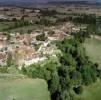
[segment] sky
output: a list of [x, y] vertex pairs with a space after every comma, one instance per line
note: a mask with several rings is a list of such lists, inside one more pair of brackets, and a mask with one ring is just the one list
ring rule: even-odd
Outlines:
[[[55, 1], [101, 1], [101, 0], [31, 0], [32, 1], [42, 2]], [[25, 1], [26, 1], [27, 0], [25, 0]], [[29, 0], [29, 1], [30, 1], [30, 0]]]
[[22, 1], [27, 2], [25, 1], [35, 2], [39, 2], [39, 3], [43, 2], [56, 1], [87, 1], [98, 2], [96, 1], [101, 2], [101, 0], [0, 0], [0, 1], [4, 1], [2, 2], [6, 1], [10, 2], [8, 1], [17, 1], [15, 2], [19, 1], [18, 2]]
[[0, 0], [1, 1], [36, 1], [41, 2], [54, 1], [101, 1], [101, 0]]
[[97, 2], [101, 2], [101, 0], [96, 0]]
[[[101, 1], [101, 0], [35, 0], [39, 2], [43, 2], [54, 1]], [[36, 1], [34, 0], [33, 0], [31, 1]]]

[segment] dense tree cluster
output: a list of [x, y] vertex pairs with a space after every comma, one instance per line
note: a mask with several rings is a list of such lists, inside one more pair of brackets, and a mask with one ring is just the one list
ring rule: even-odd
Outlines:
[[51, 20], [44, 18], [40, 18], [40, 20], [35, 22], [35, 24], [47, 26], [50, 26], [54, 25], [54, 21], [53, 23]]
[[70, 21], [71, 21], [77, 24], [87, 24], [88, 25], [87, 28], [87, 32], [90, 34], [94, 34], [101, 35], [101, 16], [97, 16], [93, 14], [88, 15], [86, 14], [81, 14], [79, 15], [74, 16], [76, 17], [71, 17]]
[[86, 15], [88, 14], [83, 14], [78, 16], [77, 16], [72, 19], [72, 21], [76, 23], [89, 24], [96, 24], [96, 16], [92, 14], [88, 15], [90, 14]]
[[13, 23], [9, 26], [8, 27], [3, 29], [3, 31], [8, 31], [15, 28], [20, 28], [20, 27], [32, 25], [33, 24], [29, 22], [31, 21], [24, 20], [22, 17], [21, 20], [17, 20], [16, 18], [13, 18], [11, 22], [10, 20], [11, 23], [13, 20]]
[[40, 12], [42, 16], [53, 16], [59, 13], [55, 10], [51, 10], [45, 9], [43, 10], [40, 11]]

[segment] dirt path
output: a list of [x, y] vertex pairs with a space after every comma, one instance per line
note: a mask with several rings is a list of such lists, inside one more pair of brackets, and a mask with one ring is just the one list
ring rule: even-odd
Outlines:
[[91, 35], [91, 38], [94, 38], [98, 40], [101, 40], [101, 36], [95, 35]]

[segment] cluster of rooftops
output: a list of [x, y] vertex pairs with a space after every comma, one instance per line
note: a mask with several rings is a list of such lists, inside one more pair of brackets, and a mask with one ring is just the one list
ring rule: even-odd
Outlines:
[[[23, 66], [27, 67], [28, 66], [32, 64], [37, 63], [43, 61], [47, 59], [47, 55], [51, 57], [53, 56], [56, 57], [56, 54], [57, 48], [54, 43], [53, 45], [51, 42], [58, 40], [59, 40], [59, 41], [64, 39], [64, 38], [68, 36], [69, 37], [70, 35], [66, 33], [72, 32], [70, 31], [73, 31], [73, 24], [69, 23], [66, 23], [63, 27], [63, 24], [60, 28], [60, 25], [58, 28], [54, 27], [51, 27], [47, 29], [41, 30], [36, 30], [30, 33], [31, 34], [25, 33], [26, 34], [14, 33], [8, 33], [6, 34], [2, 32], [0, 32], [0, 66], [7, 66], [7, 60], [9, 55], [13, 56], [12, 57], [13, 62], [17, 65], [20, 70], [22, 67]], [[38, 41], [35, 37], [41, 34], [45, 34], [46, 38], [47, 36], [46, 40], [42, 41]], [[55, 32], [53, 33], [55, 34], [47, 34], [51, 31]]]

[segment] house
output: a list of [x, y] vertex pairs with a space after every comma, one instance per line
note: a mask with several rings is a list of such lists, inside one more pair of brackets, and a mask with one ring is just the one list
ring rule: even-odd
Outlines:
[[7, 42], [5, 41], [0, 41], [0, 49], [1, 49], [7, 46]]
[[15, 62], [15, 63], [18, 67], [22, 67], [24, 63], [24, 59], [30, 54], [28, 53], [31, 53], [35, 51], [31, 49], [30, 51], [29, 47], [22, 45], [23, 46], [18, 46], [15, 48], [14, 48], [12, 52], [13, 58]]
[[52, 56], [56, 54], [54, 52], [58, 49], [54, 46], [56, 45], [51, 45], [51, 43], [50, 45], [51, 41], [45, 41], [40, 47], [38, 51], [40, 53], [45, 56], [48, 56], [46, 55], [51, 56]]
[[32, 40], [33, 40], [34, 36], [35, 35], [29, 34], [21, 34], [23, 35], [19, 34], [15, 34], [17, 35], [13, 35], [10, 39], [10, 43], [13, 44], [17, 44], [21, 45], [19, 44], [29, 45]]
[[79, 32], [81, 30], [85, 31], [87, 27], [88, 26], [84, 26], [83, 25], [79, 26], [75, 26], [72, 28], [72, 32]]
[[54, 34], [50, 36], [48, 36], [48, 40], [53, 41], [58, 40], [62, 40], [67, 36], [64, 32], [60, 31], [57, 32], [56, 30], [55, 34]]
[[4, 33], [0, 33], [0, 41], [6, 41], [7, 40], [7, 36], [5, 35], [2, 34]]
[[40, 10], [39, 9], [35, 9], [34, 12], [36, 13], [40, 13]]
[[37, 62], [42, 61], [46, 59], [47, 58], [43, 57], [38, 53], [37, 52], [34, 48], [33, 48], [29, 46], [23, 45], [21, 46], [20, 46], [14, 49], [16, 50], [13, 51], [13, 55], [15, 63], [18, 67], [20, 69], [23, 67], [21, 66], [25, 66], [25, 67], [35, 63], [39, 63]]
[[80, 30], [80, 28], [78, 27], [73, 27], [72, 30], [72, 32], [79, 32]]
[[0, 14], [0, 19], [7, 20], [8, 19], [7, 16], [1, 15]]
[[46, 57], [40, 56], [41, 55], [37, 53], [35, 54], [29, 55], [24, 59], [24, 63], [25, 67], [26, 67], [35, 63], [37, 63], [43, 61], [47, 59]]

